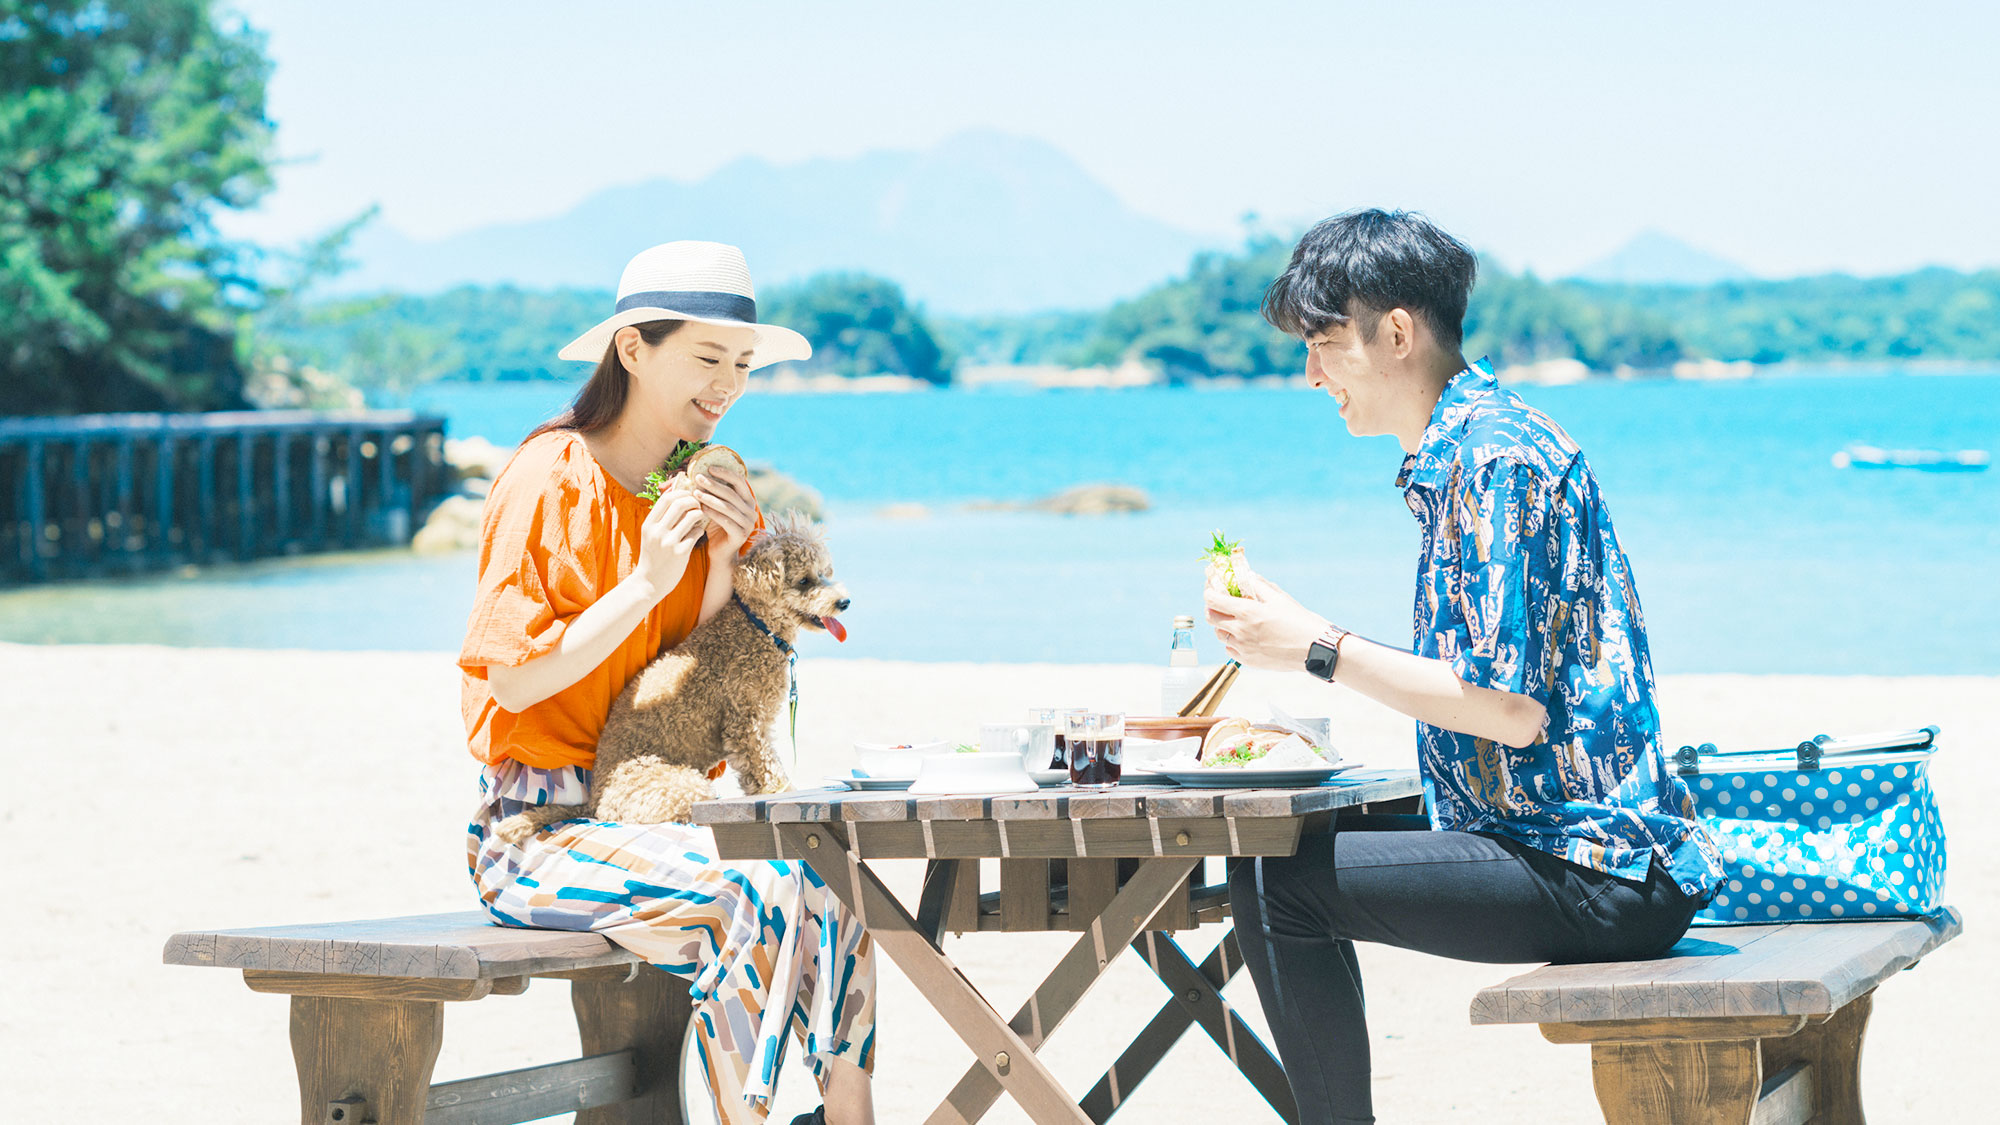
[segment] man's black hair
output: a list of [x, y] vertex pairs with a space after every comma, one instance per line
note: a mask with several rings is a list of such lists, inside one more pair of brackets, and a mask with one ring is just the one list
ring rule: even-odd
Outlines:
[[1380, 314], [1399, 307], [1422, 319], [1446, 350], [1455, 351], [1462, 345], [1462, 324], [1476, 273], [1476, 257], [1469, 248], [1415, 212], [1369, 209], [1345, 213], [1319, 222], [1300, 239], [1285, 270], [1266, 288], [1262, 308], [1265, 319], [1284, 333], [1304, 338], [1368, 314], [1361, 328], [1365, 339], [1372, 339]]

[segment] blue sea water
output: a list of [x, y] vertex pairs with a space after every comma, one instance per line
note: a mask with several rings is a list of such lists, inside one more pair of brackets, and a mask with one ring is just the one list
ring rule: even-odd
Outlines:
[[[1417, 530], [1393, 482], [1402, 455], [1392, 438], [1351, 438], [1323, 394], [1294, 389], [947, 392], [901, 395], [748, 395], [725, 422], [720, 439], [805, 481], [826, 496], [836, 568], [855, 597], [846, 646], [813, 635], [804, 654], [927, 660], [1163, 661], [1171, 616], [1199, 612], [1200, 549], [1214, 528], [1244, 542], [1252, 564], [1319, 611], [1371, 637], [1408, 643]], [[2000, 448], [2000, 374], [1823, 373], [1716, 382], [1605, 381], [1522, 391], [1575, 435], [1600, 479], [1637, 576], [1657, 667], [1663, 672], [1999, 673], [2000, 474], [1835, 469], [1830, 456], [1850, 443], [1943, 449]], [[384, 552], [222, 569], [182, 578], [62, 586], [0, 595], [0, 639], [355, 649], [455, 650], [470, 606], [474, 561]], [[564, 403], [571, 386], [432, 386], [412, 403], [447, 415], [453, 436], [479, 434], [505, 446]], [[1087, 519], [972, 509], [976, 501], [1021, 501], [1094, 480], [1138, 485], [1155, 503], [1147, 513]], [[1200, 638], [1204, 662], [1220, 658], [1212, 637]]]

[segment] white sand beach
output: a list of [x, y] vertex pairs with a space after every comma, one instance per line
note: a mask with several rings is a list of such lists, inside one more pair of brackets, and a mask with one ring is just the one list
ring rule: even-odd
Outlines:
[[[463, 748], [455, 667], [449, 654], [363, 654], [0, 645], [0, 697], [9, 759], [45, 784], [19, 785], [0, 815], [0, 832], [24, 873], [0, 1011], [0, 1076], [10, 1121], [273, 1122], [297, 1112], [284, 997], [249, 993], [235, 972], [161, 966], [160, 947], [171, 932], [470, 909], [461, 831], [472, 803], [475, 767]], [[1978, 797], [2000, 789], [2000, 677], [1862, 678], [1706, 676], [1665, 679], [1661, 703], [1670, 741], [1784, 744], [1812, 734], [1942, 724], [1946, 737], [1933, 767], [1953, 856], [1946, 898], [1966, 915], [1967, 934], [1880, 990], [1864, 1056], [1864, 1098], [1875, 1122], [1966, 1121], [1982, 1117], [2000, 948], [1990, 928], [2000, 902], [2000, 833]], [[1580, 1123], [1597, 1120], [1586, 1048], [1546, 1044], [1533, 1027], [1473, 1028], [1466, 1019], [1472, 993], [1519, 971], [1517, 967], [1462, 964], [1364, 945], [1375, 1052], [1377, 1115], [1386, 1122]], [[1151, 712], [1160, 670], [1137, 666], [959, 665], [810, 660], [801, 663], [800, 780], [844, 768], [854, 738], [974, 735], [980, 720], [1015, 716], [1031, 704], [1079, 702]], [[439, 1081], [574, 1056], [578, 1047], [564, 984], [540, 980], [524, 995], [449, 1006]], [[972, 1059], [887, 959], [883, 960], [877, 1102], [883, 1123], [920, 1121]], [[1205, 1039], [1194, 1035], [1132, 1096], [1119, 1120], [1154, 1124], [1276, 1120]], [[1412, 764], [1411, 724], [1348, 693], [1293, 676], [1245, 674], [1225, 709], [1260, 718], [1271, 699], [1297, 714], [1330, 714], [1342, 752], [1375, 765]], [[1089, 997], [1051, 1044], [1056, 1074], [1081, 1090], [1164, 999], [1163, 987], [1129, 957]], [[1019, 1001], [1070, 941], [1065, 934], [956, 938], [951, 956], [1004, 1007]], [[794, 1075], [774, 1121], [811, 1108], [810, 1085]], [[1228, 994], [1261, 1027], [1253, 991], [1243, 977]], [[902, 864], [898, 889], [914, 893], [915, 864]], [[1200, 932], [1187, 940], [1198, 957], [1217, 936]], [[1026, 1120], [1007, 1102], [988, 1120]]]

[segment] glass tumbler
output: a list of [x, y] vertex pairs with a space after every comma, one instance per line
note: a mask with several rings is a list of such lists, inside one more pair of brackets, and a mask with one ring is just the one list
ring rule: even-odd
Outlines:
[[1053, 757], [1046, 768], [1055, 770], [1068, 769], [1068, 758], [1066, 750], [1066, 717], [1072, 714], [1085, 713], [1088, 709], [1073, 707], [1028, 708], [1029, 722], [1052, 725], [1055, 733]]
[[1064, 725], [1070, 782], [1079, 788], [1104, 789], [1119, 785], [1122, 773], [1122, 748], [1125, 716], [1121, 713], [1108, 713], [1085, 711], [1065, 715]]

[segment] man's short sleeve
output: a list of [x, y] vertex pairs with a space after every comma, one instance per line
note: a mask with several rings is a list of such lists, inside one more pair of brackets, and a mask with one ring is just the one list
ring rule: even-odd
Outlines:
[[1439, 622], [1439, 652], [1448, 656], [1455, 673], [1467, 684], [1532, 696], [1546, 704], [1548, 695], [1547, 656], [1561, 592], [1551, 534], [1551, 485], [1534, 468], [1503, 457], [1480, 465], [1459, 481], [1450, 503], [1451, 531], [1459, 535], [1459, 572], [1453, 586], [1452, 620]]

